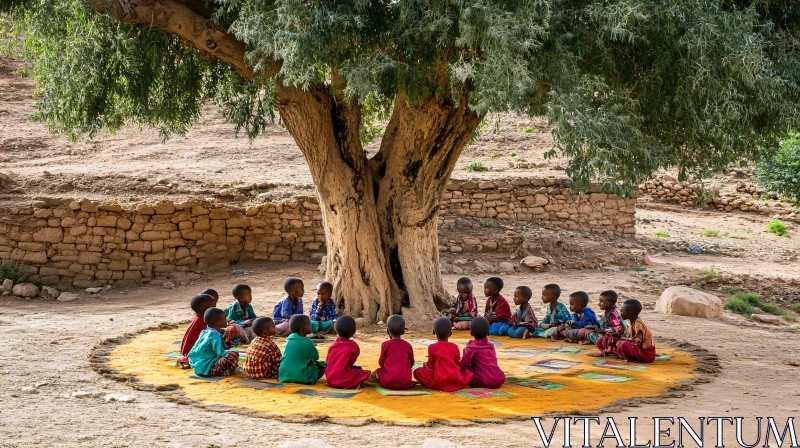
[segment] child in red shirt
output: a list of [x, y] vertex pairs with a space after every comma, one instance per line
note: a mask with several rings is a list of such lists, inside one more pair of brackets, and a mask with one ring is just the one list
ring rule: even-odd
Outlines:
[[359, 344], [349, 339], [356, 333], [356, 322], [351, 316], [343, 316], [335, 322], [334, 327], [338, 336], [329, 349], [326, 360], [327, 366], [325, 373], [328, 383], [331, 387], [344, 389], [359, 388], [366, 379], [371, 375], [371, 371], [362, 369], [354, 365], [360, 353]]
[[471, 387], [498, 389], [504, 384], [505, 378], [503, 371], [499, 368], [494, 345], [487, 337], [489, 329], [489, 324], [487, 320], [481, 316], [472, 321], [470, 333], [475, 339], [468, 342], [464, 350], [464, 355], [460, 362], [460, 366], [462, 370], [471, 372], [473, 375], [470, 383]]
[[177, 364], [182, 367], [189, 368], [189, 363], [187, 356], [189, 352], [193, 348], [199, 337], [201, 332], [207, 328], [203, 318], [205, 311], [215, 306], [216, 302], [215, 298], [211, 295], [206, 293], [202, 293], [193, 297], [190, 305], [195, 314], [194, 318], [187, 329], [180, 346], [180, 350], [181, 358], [179, 358]]
[[405, 329], [405, 319], [400, 315], [391, 315], [387, 321], [387, 329], [390, 339], [382, 343], [378, 369], [371, 375], [370, 380], [377, 380], [380, 386], [386, 389], [401, 390], [412, 389], [414, 385], [412, 378], [412, 369], [415, 362], [413, 349], [410, 343], [402, 339]]
[[503, 289], [504, 283], [500, 277], [489, 277], [484, 284], [484, 292], [487, 298], [484, 317], [491, 323], [489, 335], [501, 335], [501, 329], [511, 318], [511, 311], [508, 301], [499, 293]]
[[460, 351], [457, 345], [447, 341], [452, 333], [452, 322], [446, 316], [435, 319], [434, 326], [434, 333], [439, 341], [428, 347], [428, 361], [421, 367], [414, 371], [414, 378], [427, 388], [447, 392], [453, 392], [468, 386], [473, 376], [472, 371], [462, 371], [460, 367]]

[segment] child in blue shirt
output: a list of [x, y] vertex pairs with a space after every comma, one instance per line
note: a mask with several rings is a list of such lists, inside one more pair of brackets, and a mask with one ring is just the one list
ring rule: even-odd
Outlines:
[[569, 295], [569, 307], [572, 314], [569, 320], [558, 327], [558, 331], [552, 335], [552, 339], [557, 340], [566, 339], [567, 342], [577, 342], [579, 339], [579, 330], [591, 326], [599, 326], [596, 315], [592, 309], [588, 307], [589, 297], [587, 293], [582, 291], [578, 291]]
[[312, 334], [325, 333], [331, 333], [333, 329], [333, 324], [338, 318], [336, 305], [332, 299], [333, 286], [330, 282], [324, 281], [317, 285], [317, 298], [312, 302], [310, 311], [311, 329]]
[[301, 279], [294, 277], [289, 277], [284, 284], [284, 289], [287, 295], [274, 306], [272, 319], [275, 322], [276, 336], [286, 336], [291, 333], [289, 321], [293, 315], [299, 314], [303, 314], [303, 308], [302, 297], [304, 294], [304, 285]]
[[222, 335], [222, 330], [227, 324], [227, 317], [224, 310], [213, 307], [204, 312], [204, 322], [208, 327], [200, 333], [198, 340], [188, 354], [189, 362], [196, 375], [205, 376], [230, 376], [238, 366], [239, 356], [237, 352], [225, 350]]

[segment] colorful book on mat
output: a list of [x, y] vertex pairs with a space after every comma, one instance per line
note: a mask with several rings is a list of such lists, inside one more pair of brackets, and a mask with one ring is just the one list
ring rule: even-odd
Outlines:
[[429, 346], [437, 342], [436, 340], [426, 339], [414, 339], [410, 341], [410, 342], [414, 344]]
[[654, 361], [664, 361], [669, 360], [673, 358], [673, 356], [664, 354], [662, 355], [657, 355]]
[[[502, 345], [498, 342], [492, 340], [488, 340], [496, 347], [500, 346]], [[466, 340], [461, 342], [462, 345], [466, 345], [469, 341], [470, 340]]]
[[584, 348], [565, 346], [563, 346], [550, 350], [550, 353], [555, 354], [571, 355], [578, 354], [584, 351]]
[[607, 382], [614, 383], [618, 383], [636, 380], [634, 378], [623, 376], [609, 374], [605, 374], [590, 372], [579, 375], [578, 374], [578, 378]]
[[164, 355], [165, 358], [172, 359], [178, 359], [182, 358], [182, 356], [180, 352], [175, 351], [171, 351]]
[[491, 389], [470, 388], [457, 391], [456, 393], [467, 398], [474, 399], [482, 399], [502, 397], [506, 398], [513, 397], [513, 394]]
[[406, 390], [395, 390], [385, 389], [376, 385], [375, 389], [381, 394], [385, 396], [416, 396], [431, 395], [433, 394], [429, 391], [417, 388]]
[[556, 359], [548, 359], [535, 362], [529, 365], [529, 367], [540, 369], [556, 371], [568, 369], [580, 364], [580, 362]]
[[551, 350], [535, 350], [513, 349], [507, 349], [503, 350], [499, 350], [497, 354], [515, 357], [530, 357], [542, 355], [551, 353]]
[[232, 384], [243, 387], [251, 388], [257, 390], [283, 388], [285, 384], [267, 382], [264, 380], [257, 380], [249, 378], [245, 378], [234, 382]]
[[218, 376], [206, 376], [193, 375], [189, 376], [190, 379], [199, 380], [209, 382], [217, 382], [226, 377]]
[[646, 365], [630, 363], [624, 361], [608, 359], [601, 359], [593, 363], [594, 366], [602, 368], [606, 368], [619, 370], [638, 371], [646, 370], [648, 368]]
[[348, 399], [357, 395], [362, 391], [344, 391], [328, 390], [306, 389], [301, 389], [293, 393], [295, 394], [302, 395], [319, 398], [344, 399]]
[[533, 378], [506, 377], [506, 384], [517, 385], [523, 387], [540, 389], [541, 390], [558, 390], [564, 388], [564, 386], [559, 384]]
[[422, 362], [415, 362], [413, 366], [412, 367], [412, 372], [417, 369], [423, 366], [424, 363]]

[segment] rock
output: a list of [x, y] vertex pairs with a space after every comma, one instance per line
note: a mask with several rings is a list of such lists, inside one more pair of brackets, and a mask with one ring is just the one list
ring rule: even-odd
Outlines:
[[26, 193], [26, 189], [23, 187], [18, 187], [14, 189], [11, 191], [14, 193], [22, 194]]
[[28, 387], [24, 387], [20, 390], [24, 393], [29, 394], [36, 394], [40, 392], [35, 388], [34, 387], [26, 386]]
[[60, 302], [68, 302], [73, 301], [79, 299], [79, 298], [78, 294], [65, 292], [60, 294], [58, 298], [56, 300]]
[[327, 268], [327, 255], [322, 257], [319, 265], [317, 270], [320, 274], [324, 276], [326, 272]]
[[507, 262], [502, 262], [498, 264], [498, 268], [500, 272], [505, 273], [513, 273], [515, 269], [515, 265], [513, 263]]
[[85, 289], [85, 292], [92, 294], [96, 294], [102, 291], [102, 288], [98, 287], [92, 287], [94, 288], [89, 288]]
[[777, 325], [784, 324], [781, 318], [777, 316], [768, 314], [751, 314], [751, 318], [753, 321]]
[[11, 293], [13, 286], [13, 281], [10, 279], [5, 279], [2, 283], [2, 287], [3, 291]]
[[479, 272], [483, 273], [490, 272], [494, 271], [494, 267], [493, 264], [487, 262], [479, 261], [475, 260], [477, 261], [474, 261], [475, 266]]
[[531, 255], [523, 258], [520, 262], [520, 265], [525, 266], [529, 268], [541, 268], [549, 263], [547, 259]]
[[104, 395], [105, 393], [104, 392], [96, 391], [77, 391], [70, 394], [74, 398], [96, 398]]
[[672, 286], [663, 291], [655, 306], [655, 311], [661, 313], [703, 318], [715, 318], [721, 316], [723, 308], [722, 301], [716, 296], [684, 286]]
[[135, 397], [128, 395], [116, 393], [112, 393], [105, 395], [103, 399], [107, 402], [116, 401], [127, 403], [131, 403], [135, 401]]
[[59, 291], [55, 288], [50, 287], [46, 286], [43, 286], [40, 295], [43, 299], [52, 300], [53, 300], [57, 299], [60, 295], [60, 291]]
[[22, 283], [13, 286], [12, 290], [12, 294], [19, 297], [35, 298], [39, 295], [39, 291], [37, 286], [31, 283]]

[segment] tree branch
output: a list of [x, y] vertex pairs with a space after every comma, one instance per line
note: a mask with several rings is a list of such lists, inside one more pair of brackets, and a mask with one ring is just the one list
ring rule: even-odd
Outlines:
[[[189, 46], [198, 50], [205, 59], [224, 61], [245, 79], [251, 80], [255, 77], [252, 65], [245, 59], [246, 44], [238, 40], [221, 25], [210, 20], [211, 12], [200, 0], [141, 0], [134, 2], [127, 0], [90, 0], [92, 6], [96, 11], [110, 15], [119, 22], [157, 28], [176, 35]], [[269, 78], [277, 74], [281, 66], [281, 61], [272, 61], [271, 65], [267, 63], [264, 75]]]

